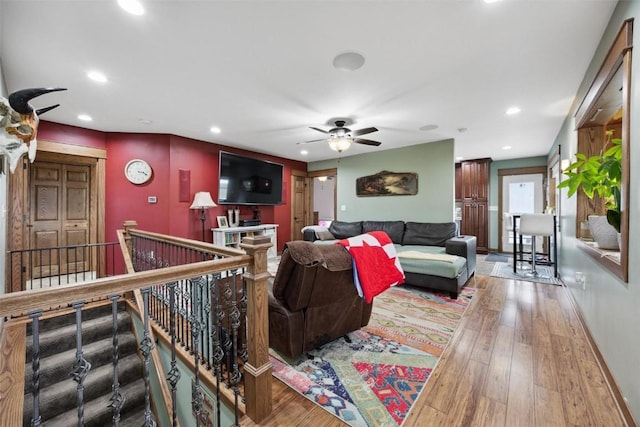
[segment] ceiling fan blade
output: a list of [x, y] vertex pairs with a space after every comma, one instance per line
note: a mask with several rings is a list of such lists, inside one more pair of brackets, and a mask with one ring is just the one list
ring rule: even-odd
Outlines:
[[299, 142], [296, 143], [297, 145], [316, 142], [322, 141], [326, 141], [326, 138], [322, 138], [324, 139], [319, 139], [307, 141]]
[[309, 127], [312, 129], [323, 133], [328, 134], [329, 132], [319, 128], [315, 127]]
[[372, 133], [378, 131], [378, 129], [374, 127], [368, 127], [370, 128], [366, 128], [358, 130], [352, 131], [351, 134], [353, 136], [358, 136], [367, 134]]
[[381, 142], [365, 139], [360, 138], [356, 138], [352, 141], [355, 143], [356, 143], [373, 146], [380, 146], [381, 144]]

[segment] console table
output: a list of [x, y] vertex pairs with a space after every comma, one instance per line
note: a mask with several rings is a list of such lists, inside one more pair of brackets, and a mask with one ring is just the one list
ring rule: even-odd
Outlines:
[[275, 259], [277, 256], [277, 224], [263, 224], [256, 226], [233, 227], [219, 228], [213, 228], [213, 244], [218, 246], [231, 247], [239, 249], [243, 236], [260, 235], [269, 236], [273, 246], [268, 250], [267, 255], [268, 259]]

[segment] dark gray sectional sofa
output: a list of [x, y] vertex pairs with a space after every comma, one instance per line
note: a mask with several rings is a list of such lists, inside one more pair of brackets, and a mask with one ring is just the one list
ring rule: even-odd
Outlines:
[[[452, 298], [457, 298], [460, 291], [475, 273], [476, 265], [476, 236], [457, 236], [457, 227], [455, 222], [445, 223], [434, 223], [391, 221], [363, 221], [355, 222], [333, 221], [328, 228], [319, 226], [305, 227], [303, 231], [304, 240], [311, 241], [318, 244], [333, 244], [339, 240], [372, 231], [385, 231], [392, 240], [405, 274], [405, 284], [448, 292]], [[458, 257], [451, 257], [447, 255], [454, 255]]]

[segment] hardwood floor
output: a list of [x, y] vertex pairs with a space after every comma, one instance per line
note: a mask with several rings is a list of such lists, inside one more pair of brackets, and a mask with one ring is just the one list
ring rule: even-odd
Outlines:
[[[626, 421], [595, 355], [564, 287], [478, 275], [474, 285], [478, 290], [453, 341], [446, 350], [403, 427], [422, 426], [636, 426], [630, 418]], [[244, 426], [341, 426], [346, 424], [274, 379], [272, 416], [259, 425], [245, 417], [240, 424]]]

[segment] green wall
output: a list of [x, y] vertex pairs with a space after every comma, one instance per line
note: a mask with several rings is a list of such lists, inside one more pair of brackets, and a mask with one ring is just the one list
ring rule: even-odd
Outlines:
[[[562, 231], [559, 243], [560, 272], [563, 281], [575, 298], [591, 333], [617, 383], [626, 399], [636, 420], [640, 420], [640, 369], [636, 369], [640, 358], [640, 336], [637, 329], [640, 324], [640, 265], [637, 261], [640, 256], [640, 228], [637, 223], [640, 216], [640, 195], [638, 184], [640, 180], [640, 168], [633, 166], [640, 164], [640, 79], [640, 31], [636, 24], [633, 38], [631, 83], [630, 130], [630, 202], [628, 209], [630, 220], [629, 251], [629, 282], [625, 283], [593, 261], [590, 257], [576, 247], [575, 229], [576, 211], [576, 199], [566, 197], [566, 190], [562, 189], [560, 201], [560, 223]], [[620, 1], [617, 6], [576, 96], [574, 106], [567, 116], [549, 155], [556, 153], [560, 144], [563, 159], [572, 159], [577, 149], [574, 115], [578, 104], [584, 96], [625, 19], [640, 16], [640, 1]], [[583, 273], [585, 278], [585, 289], [576, 284], [575, 275], [578, 271]]]
[[498, 174], [500, 169], [522, 168], [547, 165], [547, 159], [544, 155], [537, 157], [533, 157], [495, 161], [490, 164], [490, 177], [489, 208], [489, 248], [492, 250], [497, 250], [499, 243], [499, 235], [498, 220], [499, 214], [498, 210], [499, 202], [498, 195], [499, 197], [499, 183]]
[[[330, 160], [309, 163], [309, 171], [333, 168], [337, 168], [337, 219], [344, 221], [377, 220], [399, 220], [425, 222], [453, 222], [454, 200], [454, 141], [450, 139], [442, 141], [357, 155]], [[356, 197], [356, 178], [377, 173], [381, 171], [402, 172], [418, 172], [418, 193], [414, 196], [392, 196]]]
[[[7, 250], [6, 244], [7, 226], [8, 217], [6, 213], [8, 209], [7, 177], [6, 173], [0, 173], [0, 253], [5, 254]], [[6, 89], [2, 67], [2, 60], [0, 56], [0, 97], [7, 98], [8, 95]], [[5, 294], [5, 274], [0, 274], [0, 295]], [[2, 163], [2, 170], [8, 171], [8, 163], [5, 159], [4, 155], [0, 159]], [[5, 258], [3, 255], [0, 259], [0, 271], [5, 272]], [[2, 9], [2, 2], [0, 2], [0, 14]]]

